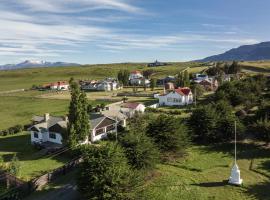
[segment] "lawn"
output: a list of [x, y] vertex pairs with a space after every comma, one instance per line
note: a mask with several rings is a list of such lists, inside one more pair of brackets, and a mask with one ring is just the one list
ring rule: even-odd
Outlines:
[[20, 134], [0, 137], [0, 155], [3, 156], [5, 162], [8, 163], [11, 159], [14, 154], [17, 154], [18, 158], [19, 158], [21, 167], [19, 177], [26, 181], [36, 177], [61, 166], [68, 162], [71, 158], [65, 155], [61, 155], [54, 157], [43, 156], [31, 145], [30, 134], [27, 132], [25, 132]]
[[[238, 164], [241, 170], [241, 176], [245, 182], [242, 187], [231, 186], [227, 184], [233, 162], [233, 144], [222, 144], [208, 147], [206, 146], [197, 146], [193, 145], [189, 148], [185, 159], [178, 159], [177, 161], [158, 165], [153, 178], [146, 181], [142, 191], [137, 195], [137, 199], [154, 200], [180, 200], [178, 199], [188, 200], [269, 200], [270, 180], [265, 176], [250, 170], [250, 164], [252, 159], [260, 161], [264, 160], [266, 163], [270, 161], [270, 149], [266, 149], [261, 146], [250, 143], [238, 144]], [[71, 173], [65, 177], [60, 178], [55, 182], [45, 187], [44, 190], [36, 192], [27, 199], [36, 199], [45, 195], [49, 195], [50, 193], [67, 184], [74, 183], [75, 179], [75, 173]], [[261, 169], [269, 173], [269, 166], [263, 166], [262, 164]]]
[[[162, 164], [158, 166], [155, 178], [146, 184], [142, 199], [152, 200], [176, 200], [180, 199], [197, 200], [216, 200], [214, 199], [223, 200], [253, 200], [257, 199], [264, 200], [269, 200], [270, 180], [265, 176], [250, 170], [250, 159], [264, 158], [268, 165], [270, 160], [270, 150], [266, 150], [251, 144], [239, 145], [239, 159], [238, 164], [241, 170], [241, 175], [244, 181], [243, 187], [237, 187], [229, 185], [227, 183], [233, 163], [233, 159], [232, 155], [233, 145], [219, 145], [215, 147], [195, 146], [189, 148], [186, 160], [180, 160], [176, 162], [168, 164]], [[264, 171], [269, 171], [269, 164], [268, 166], [262, 166]]]
[[64, 80], [69, 80], [72, 76], [76, 79], [103, 79], [107, 77], [116, 77], [118, 71], [122, 69], [135, 70], [140, 70], [153, 69], [155, 73], [154, 77], [163, 77], [169, 75], [174, 75], [185, 68], [190, 67], [190, 73], [198, 72], [206, 68], [201, 66], [197, 63], [173, 63], [168, 66], [151, 68], [147, 67], [145, 63], [130, 63], [128, 64], [118, 64], [96, 65], [89, 65], [77, 67], [61, 67], [45, 68], [25, 69], [5, 71], [0, 71], [0, 91], [12, 90], [17, 89], [27, 89], [34, 85], [44, 84], [50, 82]]
[[[60, 116], [66, 115], [68, 111], [69, 102], [69, 98], [64, 99], [58, 98], [60, 99], [54, 98], [41, 98], [41, 96], [46, 95], [51, 96], [56, 95], [62, 95], [58, 92], [54, 92], [28, 91], [20, 92], [5, 94], [0, 95], [0, 111], [1, 109], [0, 116], [0, 130], [5, 129], [18, 124], [24, 125], [30, 123], [33, 115], [42, 115], [45, 113], [49, 113], [53, 115]], [[101, 99], [97, 101], [93, 99], [88, 101], [94, 106], [102, 103], [107, 104], [110, 102], [106, 102]]]

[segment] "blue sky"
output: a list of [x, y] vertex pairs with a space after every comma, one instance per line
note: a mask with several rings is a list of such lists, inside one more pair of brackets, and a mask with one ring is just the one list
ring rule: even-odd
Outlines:
[[75, 62], [84, 64], [89, 63], [139, 62], [143, 61], [148, 62], [157, 59], [161, 61], [186, 61], [201, 58], [215, 54], [221, 53], [231, 48], [246, 44], [252, 44], [269, 40], [270, 27], [268, 23], [270, 19], [269, 9], [270, 5], [270, 0], [0, 0], [0, 63], [16, 63], [27, 59], [38, 60]]

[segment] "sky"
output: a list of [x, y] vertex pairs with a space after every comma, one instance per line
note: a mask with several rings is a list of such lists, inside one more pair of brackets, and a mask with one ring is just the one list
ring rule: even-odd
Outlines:
[[269, 40], [270, 30], [268, 23], [270, 19], [269, 9], [270, 5], [270, 0], [0, 0], [0, 64], [15, 63], [25, 60], [40, 60], [73, 62], [83, 64], [131, 62], [150, 62], [155, 60], [164, 61], [186, 61], [198, 59], [208, 56], [221, 53], [232, 48], [247, 44], [253, 44]]

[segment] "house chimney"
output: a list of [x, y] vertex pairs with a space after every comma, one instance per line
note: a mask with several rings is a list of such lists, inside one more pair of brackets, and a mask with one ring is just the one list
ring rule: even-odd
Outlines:
[[50, 117], [50, 114], [49, 113], [45, 113], [44, 115], [44, 119], [46, 123], [49, 119]]

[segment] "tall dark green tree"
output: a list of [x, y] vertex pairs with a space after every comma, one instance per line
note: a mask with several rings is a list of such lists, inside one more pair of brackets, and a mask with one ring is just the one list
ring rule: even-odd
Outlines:
[[84, 141], [89, 134], [90, 127], [89, 123], [88, 106], [87, 100], [86, 96], [84, 92], [80, 90], [78, 83], [76, 83], [72, 78], [70, 81], [71, 99], [69, 109], [68, 120], [69, 118], [67, 133], [68, 131], [68, 142], [69, 146], [73, 148], [74, 147], [80, 143], [78, 142]]
[[129, 163], [133, 168], [140, 170], [148, 170], [154, 168], [157, 163], [158, 163], [159, 159], [159, 152], [157, 148], [154, 144], [151, 138], [147, 137], [144, 132], [138, 132], [138, 130], [137, 129], [133, 129], [126, 133], [120, 140], [120, 142], [123, 148]]
[[188, 135], [188, 131], [186, 127], [183, 123], [179, 123], [179, 121], [175, 118], [174, 117], [163, 114], [159, 116], [150, 121], [150, 122], [146, 130], [147, 135], [152, 138], [153, 138], [153, 140], [162, 152], [184, 152], [187, 145], [188, 145], [189, 141]]
[[117, 78], [118, 76], [118, 81], [125, 86], [127, 86], [129, 83], [129, 74], [130, 74], [128, 70], [120, 70], [118, 73]]
[[127, 200], [134, 199], [134, 191], [139, 182], [134, 173], [130, 168], [126, 159], [125, 154], [120, 146], [114, 143], [109, 143], [105, 145], [97, 147], [93, 146], [84, 146], [82, 150], [83, 162], [80, 167], [77, 179], [78, 190], [85, 199], [108, 200]]
[[183, 87], [184, 85], [184, 77], [182, 72], [179, 72], [176, 77], [176, 86], [179, 87]]
[[190, 85], [189, 73], [188, 70], [185, 70], [183, 77], [183, 87], [189, 87]]
[[154, 78], [153, 77], [150, 81], [150, 86], [152, 91], [153, 91], [157, 84], [157, 80]]
[[241, 72], [241, 67], [237, 61], [233, 61], [233, 62], [230, 66], [228, 70], [229, 74], [236, 74], [240, 72]]

